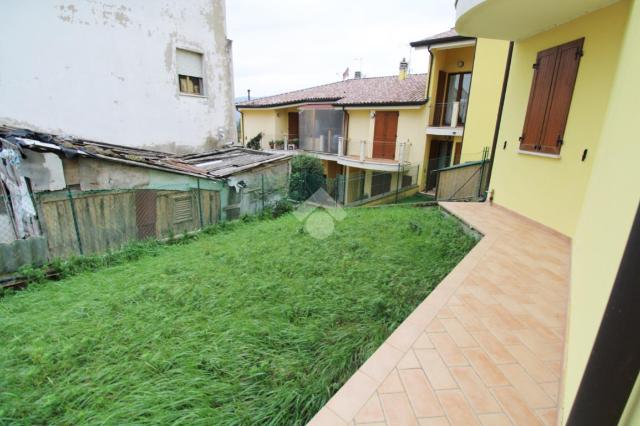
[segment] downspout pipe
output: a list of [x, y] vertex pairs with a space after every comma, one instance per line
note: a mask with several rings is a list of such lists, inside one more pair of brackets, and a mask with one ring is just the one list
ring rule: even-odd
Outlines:
[[503, 112], [506, 93], [510, 72], [514, 42], [510, 41], [509, 47], [503, 80], [503, 82], [496, 122], [492, 144], [489, 168], [487, 174], [487, 188], [489, 188], [491, 181], [492, 171], [495, 161], [495, 156]]

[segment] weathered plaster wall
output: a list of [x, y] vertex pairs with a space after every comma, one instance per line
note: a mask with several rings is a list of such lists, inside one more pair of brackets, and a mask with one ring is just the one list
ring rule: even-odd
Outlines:
[[[55, 0], [44, 2], [33, 0], [5, 0], [0, 6], [0, 11], [5, 19], [0, 31], [0, 122], [131, 146], [139, 146], [179, 152], [200, 151], [237, 138], [234, 124], [231, 41], [226, 38], [225, 0], [157, 0], [153, 2], [142, 0]], [[201, 52], [204, 56], [205, 97], [179, 94], [175, 58], [176, 47]]]

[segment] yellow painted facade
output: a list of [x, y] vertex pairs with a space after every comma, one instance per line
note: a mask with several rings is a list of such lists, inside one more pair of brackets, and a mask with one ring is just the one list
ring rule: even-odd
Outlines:
[[[397, 158], [400, 154], [400, 144], [404, 144], [404, 158], [412, 169], [419, 168], [418, 172], [413, 173], [418, 179], [418, 187], [422, 188], [424, 175], [423, 168], [423, 160], [425, 156], [425, 130], [427, 109], [424, 105], [416, 107], [399, 107], [395, 110], [392, 106], [379, 109], [385, 111], [398, 111], [397, 146]], [[263, 109], [241, 109], [244, 133], [242, 137], [245, 143], [261, 131], [263, 133], [262, 148], [269, 149], [269, 140], [281, 140], [288, 131], [288, 112], [297, 112], [298, 108], [265, 108]], [[375, 126], [375, 117], [377, 109], [346, 108], [345, 111], [348, 116], [348, 127], [346, 135], [346, 155], [358, 157], [360, 153], [361, 141], [366, 141], [365, 156], [367, 160], [373, 160], [373, 141]], [[351, 175], [362, 174], [365, 185], [362, 191], [366, 194], [371, 194], [371, 182], [374, 171], [350, 167]], [[324, 155], [323, 160], [327, 177], [334, 178], [337, 170], [343, 166], [337, 164], [338, 158], [328, 159]], [[397, 173], [393, 172], [391, 187], [395, 189], [398, 184]], [[356, 200], [347, 199], [350, 203]], [[408, 192], [405, 196], [412, 195]], [[356, 193], [352, 189], [351, 194]]]
[[[509, 80], [491, 185], [496, 203], [519, 212], [570, 237], [574, 236], [577, 223], [603, 126], [617, 64], [628, 11], [628, 3], [624, 1], [560, 26], [552, 30], [515, 43]], [[536, 61], [537, 52], [585, 36], [584, 48], [585, 54], [580, 63], [562, 148], [559, 158], [548, 158], [519, 152], [519, 138], [522, 133], [533, 74], [532, 64]], [[581, 161], [584, 149], [588, 150], [586, 162]], [[503, 149], [505, 140], [508, 145]]]
[[477, 40], [470, 96], [462, 150], [461, 163], [477, 160], [481, 157], [482, 151], [485, 147], [490, 147], [493, 141], [508, 52], [509, 42], [502, 40], [481, 39]]
[[[580, 385], [618, 270], [640, 200], [640, 168], [638, 162], [640, 147], [633, 129], [638, 117], [639, 86], [635, 83], [640, 67], [640, 2], [636, 0], [623, 0], [556, 26], [549, 16], [537, 16], [531, 27], [554, 28], [515, 42], [511, 68], [491, 185], [495, 192], [495, 202], [542, 223], [572, 238], [571, 279], [562, 391], [560, 397], [560, 421], [565, 424]], [[532, 66], [538, 51], [584, 37], [584, 52], [579, 67], [562, 148], [558, 159], [517, 152], [522, 130], [533, 76]], [[477, 28], [485, 33], [493, 32], [492, 21], [510, 19], [500, 14], [509, 12], [494, 3], [458, 20], [462, 28]], [[619, 425], [640, 425], [640, 381], [636, 380], [636, 384]], [[537, 7], [530, 0], [527, 7]], [[586, 149], [586, 159], [581, 161]]]
[[[607, 16], [616, 15], [620, 27], [610, 26], [609, 31], [616, 29], [624, 34], [622, 44], [615, 40], [619, 55], [617, 66], [613, 73], [615, 79], [610, 86], [607, 108], [603, 118], [602, 128], [596, 138], [597, 149], [593, 158], [591, 170], [573, 238], [572, 269], [568, 338], [563, 406], [570, 407], [574, 399], [608, 300], [628, 237], [633, 219], [640, 202], [640, 168], [637, 163], [640, 156], [640, 143], [630, 132], [638, 117], [638, 101], [640, 97], [640, 88], [635, 84], [640, 66], [640, 2], [625, 1], [593, 14], [594, 26], [601, 27]], [[629, 402], [621, 425], [640, 425], [640, 391], [636, 382], [636, 389]], [[585, 58], [588, 53], [585, 47]]]
[[443, 163], [439, 161], [429, 161], [430, 150], [432, 143], [440, 141], [452, 143], [451, 155], [446, 165], [452, 165], [455, 160], [456, 147], [461, 150], [459, 162], [462, 163], [481, 160], [485, 149], [489, 149], [492, 144], [509, 45], [509, 42], [501, 40], [478, 39], [474, 41], [462, 42], [462, 46], [451, 45], [433, 46], [431, 52], [433, 59], [430, 72], [430, 82], [427, 88], [429, 125], [433, 126], [438, 125], [434, 121], [440, 72], [451, 73], [471, 72], [472, 76], [467, 111], [467, 118], [464, 124], [464, 134], [460, 136], [427, 135], [424, 162], [431, 170], [443, 167]]

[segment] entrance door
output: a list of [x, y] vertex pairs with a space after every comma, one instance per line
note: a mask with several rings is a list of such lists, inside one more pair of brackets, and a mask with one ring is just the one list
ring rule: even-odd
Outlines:
[[451, 161], [452, 147], [452, 141], [435, 141], [431, 141], [427, 171], [426, 190], [428, 191], [434, 189], [437, 182], [436, 175], [433, 171], [449, 166]]
[[390, 159], [395, 160], [396, 142], [399, 111], [376, 111], [373, 146], [373, 158]]
[[298, 112], [288, 112], [288, 127], [289, 143], [294, 143], [298, 141], [299, 135], [299, 116]]

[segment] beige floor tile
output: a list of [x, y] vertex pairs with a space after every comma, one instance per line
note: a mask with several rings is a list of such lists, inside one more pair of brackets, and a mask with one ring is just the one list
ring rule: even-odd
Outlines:
[[327, 407], [337, 414], [343, 419], [352, 419], [360, 409], [369, 399], [376, 389], [378, 383], [368, 376], [358, 370], [327, 403]]
[[510, 383], [490, 357], [481, 349], [471, 348], [473, 349], [465, 349], [464, 353], [475, 371], [487, 386], [498, 386], [507, 385]]
[[561, 359], [563, 355], [563, 344], [558, 340], [551, 340], [544, 337], [534, 330], [530, 329], [524, 329], [519, 332], [518, 336], [525, 346], [526, 346], [543, 361], [556, 361]]
[[474, 338], [466, 331], [462, 325], [457, 319], [453, 318], [449, 318], [447, 319], [441, 319], [441, 322], [447, 332], [458, 346], [462, 348], [465, 347], [474, 347], [479, 345]]
[[512, 426], [513, 424], [505, 414], [499, 413], [493, 413], [491, 414], [482, 414], [478, 416], [482, 425], [485, 426]]
[[420, 364], [412, 350], [409, 350], [400, 361], [396, 367], [401, 370], [404, 369], [411, 369], [420, 368]]
[[469, 365], [462, 351], [456, 344], [449, 334], [445, 333], [428, 334], [430, 340], [432, 341], [436, 349], [444, 361], [446, 365], [450, 366]]
[[484, 384], [472, 367], [451, 367], [451, 372], [465, 396], [476, 413], [495, 413], [501, 411], [499, 406], [491, 394], [489, 390]]
[[418, 338], [413, 345], [413, 348], [418, 349], [430, 349], [434, 348], [433, 344], [426, 333], [422, 333]]
[[431, 384], [434, 389], [449, 389], [458, 387], [456, 383], [440, 356], [436, 350], [422, 349], [416, 350], [414, 352]]
[[536, 410], [536, 412], [546, 426], [555, 426], [557, 422], [557, 409], [553, 408], [549, 408], [551, 409], [542, 409]]
[[518, 392], [521, 398], [532, 408], [546, 408], [555, 406], [555, 403], [537, 383], [527, 374], [523, 367], [518, 364], [507, 364], [498, 366], [500, 369]]
[[450, 426], [450, 424], [446, 417], [433, 417], [431, 418], [426, 418], [418, 419], [419, 421], [419, 425], [422, 426]]
[[395, 393], [391, 394], [384, 394], [380, 396], [388, 426], [417, 426], [418, 424], [417, 419], [414, 414], [407, 397], [404, 393]]
[[517, 392], [513, 387], [507, 386], [509, 387], [498, 387], [493, 389], [494, 394], [504, 410], [510, 418], [513, 423], [519, 426], [531, 426], [543, 425], [536, 415], [520, 397]]
[[437, 318], [441, 319], [448, 318], [454, 318], [454, 314], [453, 313], [447, 306], [443, 307], [438, 311]]
[[403, 387], [397, 370], [395, 368], [387, 377], [378, 388], [378, 393], [392, 393], [405, 392]]
[[347, 422], [343, 420], [335, 413], [331, 410], [325, 406], [317, 413], [307, 425], [310, 426], [347, 426]]
[[407, 395], [413, 408], [414, 412], [417, 417], [431, 417], [440, 416], [444, 414], [431, 386], [428, 381], [422, 369], [415, 369], [411, 370], [401, 370], [399, 374], [406, 390]]
[[558, 402], [559, 386], [559, 381], [553, 381], [555, 382], [541, 383], [540, 382], [540, 387], [544, 390], [551, 399], [557, 402]]
[[439, 319], [435, 319], [427, 326], [426, 331], [432, 333], [444, 332], [446, 331], [443, 326]]
[[494, 335], [489, 332], [471, 332], [472, 336], [478, 341], [480, 345], [493, 360], [496, 364], [516, 362], [515, 360], [502, 344], [498, 340]]
[[559, 379], [552, 370], [548, 369], [542, 361], [527, 348], [523, 345], [518, 345], [514, 346], [506, 346], [507, 349], [517, 361], [537, 383], [553, 381]]
[[364, 363], [360, 369], [361, 371], [379, 382], [383, 381], [397, 364], [403, 356], [403, 352], [396, 348], [384, 342], [369, 359]]
[[463, 394], [460, 390], [444, 390], [438, 391], [436, 393], [444, 409], [451, 424], [455, 426], [460, 425], [479, 425], [480, 423], [467, 402]]
[[481, 321], [479, 317], [475, 316], [472, 312], [463, 305], [458, 306], [451, 306], [450, 308], [456, 317], [460, 322], [466, 331], [484, 331], [485, 328]]
[[377, 394], [374, 393], [367, 403], [362, 407], [355, 417], [355, 423], [361, 423], [384, 422], [385, 420], [384, 414]]

